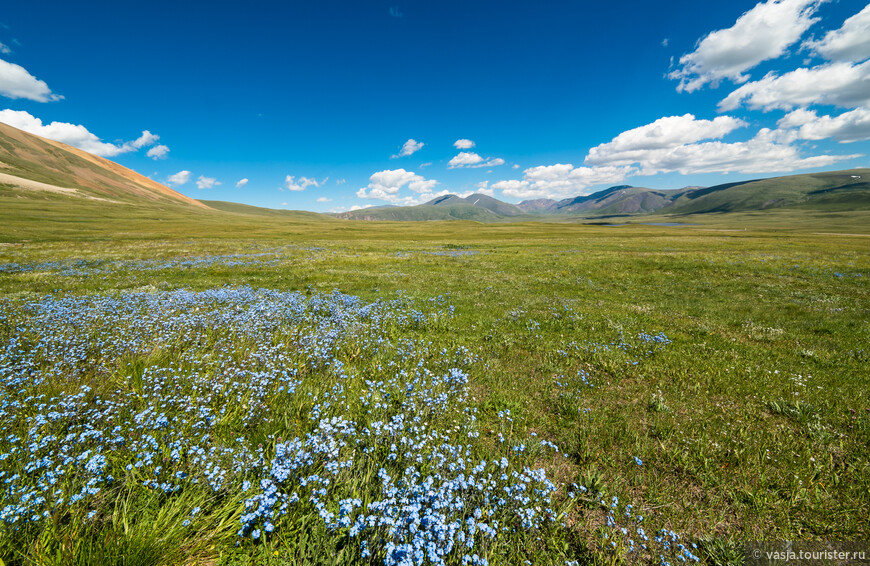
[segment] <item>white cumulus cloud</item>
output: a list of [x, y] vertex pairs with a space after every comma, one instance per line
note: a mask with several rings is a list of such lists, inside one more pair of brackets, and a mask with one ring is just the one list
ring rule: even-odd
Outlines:
[[339, 207], [335, 207], [329, 210], [332, 213], [337, 213], [350, 212], [363, 209], [370, 208], [377, 205], [371, 204], [367, 204], [365, 205], [354, 205], [350, 207], [345, 207], [343, 206]]
[[472, 194], [484, 194], [490, 196], [494, 196], [494, 189], [488, 187], [489, 181], [485, 180], [477, 183], [473, 186], [475, 187], [474, 191], [470, 191], [467, 195], [460, 195], [463, 196], [469, 196]]
[[667, 149], [707, 139], [719, 139], [736, 129], [747, 125], [742, 120], [728, 116], [719, 116], [712, 120], [698, 120], [691, 114], [664, 117], [646, 125], [623, 132], [611, 141], [591, 149], [585, 160], [586, 165], [625, 165], [640, 162], [651, 151]]
[[285, 187], [291, 191], [303, 191], [310, 186], [319, 187], [329, 179], [327, 178], [322, 181], [319, 181], [314, 178], [310, 178], [303, 176], [297, 178], [288, 174], [285, 179]]
[[189, 181], [191, 176], [191, 171], [183, 170], [169, 176], [167, 180], [167, 184], [175, 186], [185, 185]]
[[743, 85], [731, 93], [719, 103], [719, 109], [725, 111], [733, 110], [743, 104], [752, 109], [761, 109], [767, 111], [775, 109], [789, 110], [793, 108], [815, 104], [825, 104], [848, 108], [870, 104], [870, 60], [857, 65], [847, 62], [833, 62], [810, 68], [800, 68], [779, 76], [771, 72], [761, 79]]
[[461, 152], [451, 159], [448, 164], [448, 168], [467, 167], [475, 166], [483, 162], [484, 160], [479, 154], [472, 152]]
[[161, 138], [157, 135], [153, 134], [150, 131], [146, 130], [142, 132], [139, 138], [130, 142], [130, 146], [135, 149], [137, 149], [155, 144]]
[[758, 4], [738, 18], [732, 27], [712, 32], [700, 40], [693, 52], [683, 55], [679, 61], [680, 67], [668, 75], [671, 79], [679, 79], [678, 91], [694, 92], [709, 82], [717, 86], [720, 80], [727, 78], [736, 83], [743, 83], [750, 78], [744, 73], [762, 62], [780, 57], [790, 46], [799, 41], [802, 36], [818, 19], [813, 17], [822, 0], [770, 0]]
[[472, 140], [466, 139], [459, 139], [452, 144], [458, 149], [463, 150], [474, 148], [475, 144]]
[[691, 113], [683, 116], [666, 117], [644, 126], [623, 132], [611, 141], [591, 149], [585, 160], [585, 164], [600, 167], [631, 167], [636, 175], [676, 172], [685, 174], [738, 172], [747, 173], [786, 172], [802, 169], [824, 166], [855, 157], [855, 155], [841, 156], [826, 155], [803, 157], [792, 143], [797, 139], [796, 135], [785, 130], [800, 124], [782, 123], [779, 130], [761, 129], [751, 140], [729, 143], [717, 141], [732, 131], [748, 125], [741, 120], [727, 116], [720, 116], [713, 120], [697, 120]]
[[222, 184], [214, 178], [205, 177], [205, 176], [200, 175], [197, 180], [196, 183], [198, 189], [211, 189], [217, 186]]
[[155, 160], [164, 159], [168, 156], [170, 149], [168, 146], [160, 144], [162, 145], [157, 145], [149, 149], [146, 153], [147, 156]]
[[[814, 115], [796, 114], [789, 120], [782, 121], [778, 130], [762, 129], [750, 140], [727, 143], [719, 140], [733, 131], [748, 126], [743, 120], [728, 116], [720, 116], [712, 120], [698, 120], [691, 114], [661, 118], [649, 124], [623, 132], [608, 142], [591, 149], [583, 162], [589, 167], [573, 167], [570, 163], [525, 169], [523, 181], [510, 181], [494, 184], [492, 188], [501, 189], [508, 196], [530, 198], [567, 196], [581, 194], [589, 186], [606, 183], [615, 184], [632, 175], [650, 175], [675, 172], [685, 175], [691, 174], [736, 172], [747, 173], [787, 172], [825, 166], [856, 157], [857, 155], [826, 155], [804, 156], [793, 143], [798, 139], [822, 139], [810, 137], [811, 131], [818, 135], [824, 132], [840, 135], [843, 140], [861, 135], [863, 116], [847, 114], [835, 123], [829, 123]], [[804, 125], [806, 136], [802, 138], [793, 130]]]
[[13, 99], [26, 99], [41, 102], [57, 101], [63, 99], [61, 95], [54, 94], [45, 82], [36, 78], [25, 69], [19, 65], [0, 59], [0, 94]]
[[827, 32], [821, 40], [812, 40], [805, 42], [804, 46], [830, 61], [843, 61], [860, 62], [870, 58], [870, 3], [858, 13], [847, 19], [841, 28]]
[[411, 155], [416, 152], [420, 150], [425, 144], [417, 141], [413, 139], [408, 139], [403, 145], [398, 155], [394, 155], [390, 158], [397, 158]]
[[316, 200], [316, 202], [323, 203], [327, 202], [331, 202], [333, 199], [326, 197], [318, 197]]
[[248, 178], [243, 178], [236, 183], [236, 188], [242, 188], [248, 184], [249, 180]]
[[518, 180], [505, 180], [494, 183], [491, 188], [497, 190], [501, 190], [506, 196], [516, 196], [520, 198], [529, 191], [530, 184], [528, 181]]
[[147, 131], [143, 131], [140, 137], [135, 140], [118, 144], [102, 142], [99, 137], [88, 131], [86, 127], [69, 123], [55, 121], [48, 124], [43, 124], [42, 120], [24, 111], [6, 110], [0, 110], [0, 121], [29, 133], [64, 143], [102, 157], [112, 157], [120, 154], [132, 152], [159, 139], [159, 136], [154, 135]]
[[508, 180], [495, 183], [490, 188], [502, 191], [505, 196], [519, 198], [560, 198], [588, 194], [589, 187], [602, 184], [616, 184], [621, 182], [635, 170], [630, 167], [605, 166], [601, 167], [575, 167], [571, 164], [554, 164], [556, 165], [534, 167], [524, 170], [524, 178], [520, 180]]
[[639, 168], [636, 174], [651, 175], [659, 173], [678, 172], [684, 175], [706, 173], [725, 173], [729, 172], [752, 173], [781, 173], [804, 169], [827, 166], [859, 155], [823, 155], [802, 157], [797, 147], [790, 144], [793, 137], [778, 131], [773, 131], [765, 128], [760, 130], [751, 140], [729, 143], [714, 141], [686, 144], [670, 148], [648, 150], [645, 154], [637, 156]]
[[384, 200], [390, 202], [399, 202], [403, 200], [399, 195], [399, 191], [406, 187], [415, 193], [422, 194], [430, 192], [439, 183], [435, 180], [428, 180], [419, 175], [404, 169], [378, 171], [371, 175], [369, 184], [365, 187], [358, 190], [356, 195], [360, 198]]
[[870, 109], [862, 107], [841, 114], [837, 116], [817, 115], [816, 111], [801, 109], [793, 111], [780, 120], [777, 125], [782, 129], [794, 129], [795, 137], [805, 140], [819, 140], [832, 138], [842, 143], [862, 141], [870, 139]]
[[485, 159], [478, 154], [473, 152], [460, 152], [448, 162], [448, 168], [476, 168], [503, 165], [506, 162], [501, 158], [495, 158]]

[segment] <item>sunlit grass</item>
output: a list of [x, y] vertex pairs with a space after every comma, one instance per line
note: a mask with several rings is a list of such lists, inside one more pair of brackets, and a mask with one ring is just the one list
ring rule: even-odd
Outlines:
[[[870, 401], [866, 368], [870, 357], [870, 251], [865, 237], [819, 236], [815, 232], [853, 233], [857, 226], [810, 225], [808, 231], [771, 232], [737, 218], [739, 232], [709, 232], [704, 228], [590, 227], [564, 225], [477, 226], [472, 224], [312, 224], [301, 227], [260, 226], [257, 237], [208, 238], [190, 228], [160, 239], [79, 240], [75, 245], [43, 231], [44, 242], [0, 247], [0, 263], [44, 267], [0, 273], [0, 291], [16, 305], [45, 296], [117, 295], [128, 290], [155, 294], [176, 289], [207, 290], [228, 285], [301, 292], [306, 298], [335, 289], [371, 301], [405, 296], [420, 306], [443, 294], [445, 311], [411, 334], [401, 326], [383, 326], [384, 337], [395, 343], [412, 336], [428, 344], [432, 364], [440, 351], [465, 347], [477, 359], [469, 370], [468, 405], [477, 415], [475, 450], [488, 461], [524, 443], [522, 458], [543, 469], [558, 488], [554, 503], [566, 526], [509, 539], [488, 557], [491, 563], [606, 562], [616, 558], [657, 560], [658, 551], [628, 553], [629, 541], [639, 545], [637, 515], [650, 539], [664, 527], [680, 534], [702, 560], [741, 560], [737, 545], [743, 540], [804, 539], [861, 540], [867, 538], [870, 503]], [[240, 499], [213, 500], [192, 494], [165, 501], [149, 499], [147, 489], [114, 492], [94, 520], [72, 515], [25, 543], [9, 538], [2, 559], [11, 564], [30, 551], [42, 561], [102, 559], [105, 563], [341, 563], [361, 559], [345, 544], [330, 538], [318, 516], [292, 524], [265, 542], [236, 546]], [[135, 391], [143, 368], [168, 364], [189, 347], [184, 343], [122, 359], [103, 385], [110, 391], [123, 377]], [[256, 440], [297, 435], [313, 403], [270, 404], [271, 424], [247, 433]], [[375, 375], [391, 359], [349, 339], [338, 353], [359, 374]], [[198, 506], [207, 510], [192, 537], [179, 527], [182, 510]], [[320, 368], [303, 379], [305, 393], [333, 385]], [[228, 410], [221, 435], [243, 428], [241, 417]], [[6, 343], [17, 333], [18, 324], [0, 320], [0, 338]], [[64, 391], [63, 386], [46, 384], [46, 393]], [[219, 338], [204, 334], [203, 349]], [[94, 262], [75, 272], [78, 259]], [[247, 256], [232, 264], [219, 258]], [[251, 347], [239, 340], [239, 353]]]

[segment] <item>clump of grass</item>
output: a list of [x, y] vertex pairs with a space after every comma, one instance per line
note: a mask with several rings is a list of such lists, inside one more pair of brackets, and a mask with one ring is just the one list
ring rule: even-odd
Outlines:
[[776, 415], [782, 415], [802, 424], [808, 422], [818, 416], [819, 412], [817, 408], [811, 404], [800, 400], [792, 400], [780, 398], [779, 399], [768, 401], [765, 405], [770, 413]]
[[593, 467], [590, 467], [580, 474], [577, 479], [577, 484], [584, 487], [592, 498], [602, 496], [606, 493], [606, 483], [605, 476], [603, 472]]
[[812, 404], [799, 400], [781, 399], [769, 401], [766, 404], [767, 409], [774, 415], [781, 415], [786, 417], [800, 425], [808, 436], [815, 441], [823, 441], [828, 440], [831, 436], [830, 432], [827, 426], [823, 423], [820, 410]]
[[745, 555], [744, 546], [729, 538], [720, 536], [705, 536], [698, 539], [697, 544], [701, 556], [706, 564], [713, 566], [740, 566], [745, 564]]
[[650, 398], [650, 400], [647, 406], [650, 411], [658, 413], [665, 413], [670, 412], [670, 408], [668, 406], [665, 402], [664, 397], [661, 390], [657, 390]]

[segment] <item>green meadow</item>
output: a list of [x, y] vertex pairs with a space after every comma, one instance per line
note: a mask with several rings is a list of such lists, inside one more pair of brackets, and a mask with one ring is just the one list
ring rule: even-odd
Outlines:
[[[17, 201], [9, 189], [3, 198], [14, 214], [4, 216], [0, 265], [28, 266], [0, 272], [0, 300], [9, 313], [43, 297], [104, 296], [249, 287], [316, 295], [336, 291], [368, 301], [403, 299], [420, 306], [436, 296], [454, 308], [450, 318], [406, 331], [434, 352], [466, 348], [475, 360], [468, 365], [468, 406], [476, 416], [472, 450], [481, 459], [492, 461], [507, 455], [505, 447], [526, 443], [523, 463], [544, 470], [555, 486], [556, 522], [485, 547], [488, 564], [602, 564], [660, 562], [659, 550], [630, 552], [618, 532], [623, 526], [636, 531], [638, 514], [649, 536], [663, 528], [676, 533], [705, 564], [742, 564], [744, 540], [869, 540], [870, 529], [870, 229], [865, 212], [773, 211], [740, 214], [645, 218], [643, 222], [682, 222], [681, 226], [624, 225], [608, 226], [575, 222], [491, 224], [467, 222], [400, 223], [343, 221], [292, 213], [263, 213], [245, 207], [190, 215], [173, 209], [108, 207], [100, 214], [81, 215], [72, 205]], [[383, 563], [386, 550], [367, 556], [345, 549], [348, 540], [299, 519], [258, 540], [236, 536], [242, 500], [231, 493], [214, 502], [194, 487], [160, 499], [117, 483], [102, 490], [95, 517], [61, 511], [40, 526], [18, 531], [6, 525], [0, 547], [3, 564], [228, 564]], [[118, 371], [126, 380], [148, 362], [170, 363], [187, 345], [155, 351]], [[178, 500], [200, 504], [212, 518], [179, 529]], [[288, 438], [306, 431], [291, 420], [269, 426], [272, 437]], [[358, 372], [370, 371], [364, 356], [345, 348], [342, 359]], [[80, 379], [98, 389], [105, 376], [95, 370]], [[7, 342], [15, 331], [10, 318], [0, 326], [0, 338]], [[244, 261], [208, 262], [207, 258], [233, 256]], [[254, 439], [257, 430], [230, 431]], [[461, 564], [461, 553], [446, 560]]]

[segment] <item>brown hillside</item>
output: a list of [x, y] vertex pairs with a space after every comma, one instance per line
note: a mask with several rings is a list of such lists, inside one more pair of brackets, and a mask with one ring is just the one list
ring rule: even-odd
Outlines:
[[[126, 202], [171, 202], [207, 209], [206, 205], [116, 163], [62, 143], [31, 134], [5, 124], [0, 123], [0, 173], [66, 189], [77, 189], [72, 195]], [[11, 182], [25, 188], [24, 184]]]

